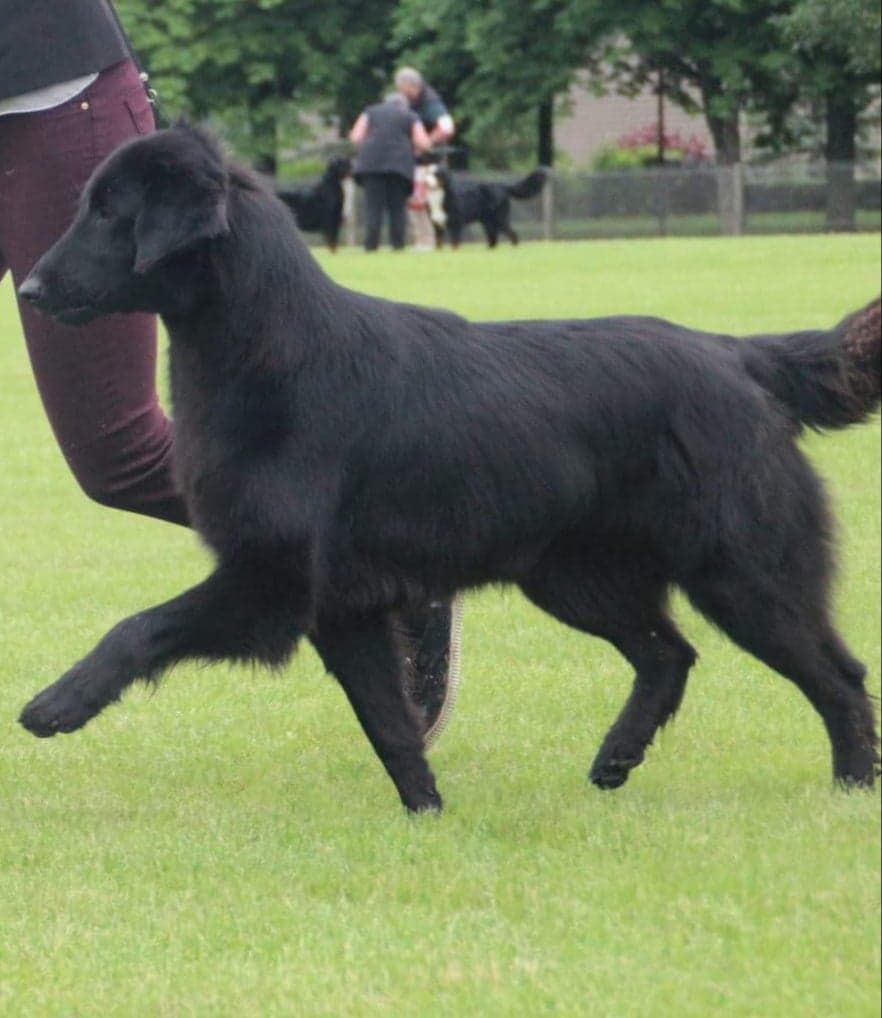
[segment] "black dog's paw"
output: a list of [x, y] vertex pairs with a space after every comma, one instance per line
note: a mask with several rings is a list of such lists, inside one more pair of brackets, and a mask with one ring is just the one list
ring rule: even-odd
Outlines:
[[631, 770], [642, 762], [643, 758], [642, 754], [638, 757], [601, 754], [595, 761], [589, 773], [589, 780], [597, 787], [603, 790], [614, 790], [625, 784], [628, 779]]
[[880, 756], [878, 750], [878, 740], [874, 732], [862, 740], [856, 739], [847, 751], [834, 759], [834, 782], [840, 788], [846, 791], [867, 790], [872, 789], [880, 775]]
[[598, 788], [604, 790], [614, 790], [625, 784], [629, 776], [631, 766], [623, 765], [620, 761], [607, 761], [602, 766], [594, 765], [589, 774], [589, 780]]
[[62, 681], [40, 692], [23, 710], [19, 718], [20, 725], [39, 738], [48, 738], [60, 733], [70, 733], [80, 728], [101, 710], [101, 705], [89, 702], [82, 697], [72, 683]]
[[642, 763], [645, 755], [641, 748], [613, 741], [602, 745], [589, 772], [589, 780], [597, 787], [603, 790], [614, 790], [625, 784], [628, 779], [630, 771]]
[[441, 814], [443, 807], [443, 801], [441, 795], [435, 790], [410, 796], [404, 803], [409, 813], [413, 815], [432, 814]]
[[838, 789], [847, 793], [866, 792], [872, 791], [875, 786], [877, 776], [874, 774], [868, 774], [860, 777], [848, 776], [838, 777], [834, 779], [834, 786]]
[[868, 791], [873, 789], [880, 774], [878, 765], [874, 764], [865, 768], [848, 773], [837, 774], [834, 778], [834, 785], [845, 792]]

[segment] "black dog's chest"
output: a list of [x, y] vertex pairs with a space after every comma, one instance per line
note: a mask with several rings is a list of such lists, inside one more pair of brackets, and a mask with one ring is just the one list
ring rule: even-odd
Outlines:
[[252, 380], [221, 381], [190, 356], [175, 356], [172, 352], [172, 394], [175, 432], [174, 465], [177, 483], [187, 503], [197, 529], [208, 527], [211, 520], [235, 515], [246, 497], [255, 472], [266, 469], [267, 460], [277, 456], [289, 431], [284, 406], [270, 386], [255, 386]]
[[214, 545], [210, 535], [216, 528], [212, 521], [235, 513], [242, 498], [243, 477], [236, 469], [230, 454], [212, 433], [210, 416], [194, 422], [191, 408], [175, 417], [175, 436], [174, 469], [177, 484], [187, 504], [194, 527]]

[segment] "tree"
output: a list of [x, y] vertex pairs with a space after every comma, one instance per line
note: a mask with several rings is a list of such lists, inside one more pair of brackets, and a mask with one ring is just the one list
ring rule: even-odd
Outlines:
[[118, 9], [135, 45], [150, 70], [165, 105], [176, 113], [219, 117], [233, 133], [235, 142], [265, 171], [275, 173], [279, 139], [279, 123], [292, 104], [336, 116], [341, 124], [349, 123], [365, 103], [377, 97], [391, 69], [394, 57], [389, 43], [394, 0], [355, 1], [337, 0], [305, 5], [297, 0], [128, 0], [119, 0]]
[[462, 130], [492, 165], [506, 165], [536, 149], [540, 163], [552, 161], [554, 109], [582, 70], [591, 70], [594, 85], [628, 92], [662, 83], [666, 96], [688, 109], [704, 113], [721, 165], [737, 164], [742, 158], [740, 121], [743, 111], [760, 113], [783, 144], [786, 116], [800, 97], [824, 102], [827, 113], [827, 157], [831, 164], [853, 161], [856, 117], [866, 105], [880, 68], [878, 0], [487, 0], [330, 0], [318, 5], [297, 0], [118, 0], [119, 11], [171, 111], [222, 119], [235, 144], [265, 168], [273, 171], [281, 132], [292, 132], [296, 112], [307, 111], [334, 118], [344, 131], [361, 109], [387, 87], [397, 60], [417, 64], [449, 102]]
[[827, 226], [832, 229], [854, 229], [855, 214], [854, 164], [856, 160], [859, 116], [877, 93], [882, 64], [882, 14], [876, 0], [798, 0], [792, 10], [780, 19], [784, 38], [793, 45], [799, 60], [797, 71], [801, 94], [808, 98], [821, 100], [824, 105], [826, 130], [825, 153], [828, 180], [827, 201]]
[[690, 111], [703, 111], [721, 164], [730, 165], [742, 160], [740, 121], [742, 110], [758, 106], [774, 109], [786, 103], [781, 72], [792, 59], [783, 44], [774, 17], [789, 10], [792, 0], [573, 0], [569, 16], [573, 23], [590, 20], [607, 41], [594, 54], [593, 67], [604, 70], [621, 89], [637, 90], [663, 76], [667, 95]]

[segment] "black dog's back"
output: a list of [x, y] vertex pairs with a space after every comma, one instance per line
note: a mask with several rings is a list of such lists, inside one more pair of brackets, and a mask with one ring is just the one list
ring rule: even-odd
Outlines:
[[152, 679], [184, 658], [258, 660], [278, 667], [306, 635], [340, 683], [408, 809], [438, 809], [441, 801], [423, 752], [422, 733], [404, 694], [397, 613], [481, 584], [510, 581], [555, 618], [614, 645], [637, 672], [633, 693], [593, 762], [592, 781], [607, 789], [623, 783], [682, 699], [695, 652], [669, 617], [667, 595], [677, 585], [710, 620], [800, 688], [827, 725], [837, 781], [872, 785], [877, 765], [875, 723], [860, 664], [846, 648], [830, 617], [831, 525], [820, 482], [795, 443], [801, 426], [844, 427], [864, 419], [879, 406], [882, 329], [879, 301], [830, 329], [739, 341], [646, 318], [472, 324], [453, 314], [369, 298], [337, 286], [321, 271], [269, 192], [250, 176], [228, 165], [203, 135], [173, 131], [136, 141], [110, 160], [87, 191], [76, 223], [34, 269], [38, 284], [28, 289], [48, 310], [159, 311], [170, 329], [177, 469], [195, 526], [216, 553], [217, 569], [200, 585], [119, 625], [86, 657], [24, 709], [21, 723], [41, 736], [78, 729], [138, 679]]

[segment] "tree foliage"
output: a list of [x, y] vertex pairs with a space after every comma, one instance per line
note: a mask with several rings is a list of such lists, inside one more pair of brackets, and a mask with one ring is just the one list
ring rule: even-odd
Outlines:
[[661, 84], [670, 98], [692, 112], [703, 112], [720, 160], [725, 163], [737, 162], [741, 156], [739, 121], [744, 110], [757, 109], [774, 118], [793, 100], [785, 70], [794, 57], [782, 43], [781, 32], [774, 19], [788, 9], [792, 0], [614, 0], [578, 0], [570, 6], [573, 21], [591, 19], [604, 43], [595, 49], [592, 63], [598, 74], [608, 76], [618, 88], [633, 92], [650, 84]]
[[226, 122], [240, 146], [266, 164], [271, 163], [277, 147], [277, 124], [291, 109], [337, 117], [341, 125], [352, 119], [366, 102], [375, 100], [390, 72], [394, 55], [390, 45], [393, 0], [331, 0], [308, 4], [292, 0], [119, 0], [118, 8], [135, 46], [149, 67], [166, 107], [175, 112], [218, 117]]
[[572, 83], [587, 70], [594, 88], [632, 91], [660, 83], [671, 99], [705, 116], [722, 162], [740, 159], [739, 118], [745, 110], [761, 116], [782, 145], [787, 142], [787, 114], [804, 97], [861, 109], [880, 73], [880, 20], [877, 0], [487, 0], [327, 0], [321, 4], [296, 0], [117, 0], [121, 16], [171, 110], [223, 119], [237, 144], [270, 165], [277, 148], [280, 122], [289, 140], [301, 112], [335, 119], [344, 130], [364, 105], [375, 100], [388, 85], [396, 62], [416, 63], [448, 100], [468, 140], [487, 162], [502, 164], [527, 156], [554, 103], [562, 103]]
[[[841, 72], [876, 83], [882, 71], [882, 9], [877, 0], [797, 0], [790, 11], [781, 18], [785, 41], [795, 46], [799, 54], [810, 61], [820, 53], [835, 55]], [[826, 74], [822, 71], [818, 78], [806, 80], [806, 87], [816, 88]]]
[[791, 44], [796, 58], [797, 87], [801, 95], [822, 101], [825, 120], [824, 145], [828, 168], [828, 192], [827, 221], [830, 229], [854, 229], [855, 211], [854, 174], [860, 114], [878, 94], [878, 84], [882, 61], [882, 35], [882, 16], [877, 0], [796, 0], [791, 9], [779, 19], [785, 40]]

